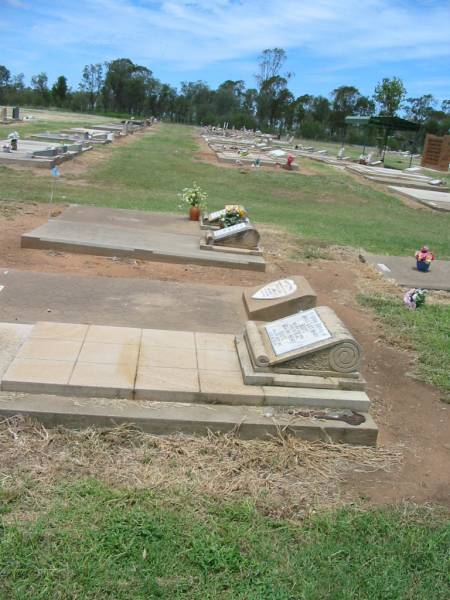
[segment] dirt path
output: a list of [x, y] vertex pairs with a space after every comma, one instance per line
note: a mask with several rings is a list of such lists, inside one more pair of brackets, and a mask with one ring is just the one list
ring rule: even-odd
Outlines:
[[346, 261], [315, 260], [299, 262], [288, 259], [297, 247], [294, 240], [283, 233], [283, 246], [279, 246], [279, 237], [273, 229], [261, 227], [267, 251], [268, 269], [266, 273], [239, 272], [227, 269], [126, 260], [112, 260], [107, 258], [20, 248], [20, 235], [47, 220], [47, 207], [43, 205], [10, 204], [0, 203], [0, 268], [53, 273], [72, 273], [91, 276], [144, 278], [158, 280], [242, 286], [248, 286], [289, 274], [303, 274], [318, 293], [318, 303], [331, 306], [348, 326], [363, 347], [365, 355], [363, 373], [368, 383], [368, 393], [373, 402], [372, 410], [380, 429], [379, 444], [403, 447], [404, 460], [400, 469], [393, 472], [355, 473], [346, 479], [345, 492], [374, 504], [392, 503], [407, 499], [419, 502], [434, 502], [450, 506], [450, 406], [441, 402], [438, 390], [407, 376], [414, 363], [414, 354], [387, 345], [383, 340], [383, 331], [370, 312], [357, 304], [355, 298], [360, 289], [369, 290], [374, 286], [384, 285], [368, 266], [360, 264], [355, 256], [345, 254]]

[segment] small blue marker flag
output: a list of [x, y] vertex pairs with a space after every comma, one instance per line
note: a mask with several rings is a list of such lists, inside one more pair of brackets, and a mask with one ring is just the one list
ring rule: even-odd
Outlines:
[[51, 173], [53, 175], [51, 176], [58, 177], [60, 176], [60, 172], [57, 166], [55, 166], [51, 169]]

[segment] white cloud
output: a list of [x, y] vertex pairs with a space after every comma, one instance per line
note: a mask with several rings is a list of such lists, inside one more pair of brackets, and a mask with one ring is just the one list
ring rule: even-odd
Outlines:
[[[33, 8], [36, 13], [33, 37], [38, 41], [50, 45], [59, 45], [64, 39], [66, 44], [110, 47], [114, 55], [138, 54], [147, 60], [158, 59], [164, 54], [166, 60], [195, 65], [199, 67], [225, 59], [238, 59], [247, 54], [278, 45], [285, 48], [302, 47], [324, 56], [353, 59], [368, 62], [379, 59], [381, 54], [383, 60], [411, 59], [450, 54], [450, 37], [445, 23], [450, 22], [450, 5], [446, 2], [419, 10], [416, 4], [383, 0], [360, 2], [353, 0], [338, 3], [334, 0], [285, 0], [281, 3], [265, 0], [243, 0], [239, 2], [228, 0], [190, 1], [178, 0], [134, 3], [130, 0], [61, 1], [47, 5], [47, 10], [41, 7], [47, 3], [40, 3]], [[19, 0], [7, 0], [11, 4]]]
[[[97, 0], [60, 0], [35, 3], [25, 11], [19, 11], [21, 19], [26, 12], [32, 28], [22, 28], [19, 36], [12, 37], [19, 45], [18, 52], [32, 48], [38, 59], [41, 54], [48, 63], [53, 52], [65, 52], [88, 62], [97, 62], [122, 56], [148, 66], [163, 65], [171, 69], [199, 70], [228, 61], [245, 61], [267, 48], [278, 46], [288, 50], [299, 49], [306, 56], [320, 57], [326, 72], [385, 63], [450, 57], [450, 38], [447, 25], [450, 21], [450, 3], [424, 0], [367, 0], [363, 3], [352, 0], [284, 0], [280, 2], [271, 0]], [[23, 5], [22, 0], [5, 0], [11, 5]]]

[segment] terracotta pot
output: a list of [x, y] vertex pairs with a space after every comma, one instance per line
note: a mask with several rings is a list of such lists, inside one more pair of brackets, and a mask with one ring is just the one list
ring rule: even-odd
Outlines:
[[189, 210], [189, 219], [192, 221], [199, 221], [200, 215], [200, 208], [197, 206], [191, 206]]

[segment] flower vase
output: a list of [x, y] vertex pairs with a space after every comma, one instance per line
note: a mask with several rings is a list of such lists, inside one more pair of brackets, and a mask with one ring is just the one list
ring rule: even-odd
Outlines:
[[200, 210], [199, 206], [191, 206], [189, 210], [189, 219], [192, 221], [199, 221], [200, 215]]
[[416, 263], [417, 269], [420, 271], [425, 272], [429, 271], [430, 265], [430, 263], [425, 261], [421, 261], [417, 260]]

